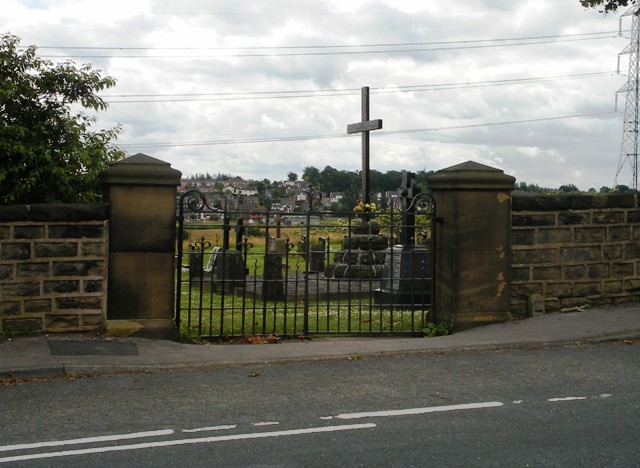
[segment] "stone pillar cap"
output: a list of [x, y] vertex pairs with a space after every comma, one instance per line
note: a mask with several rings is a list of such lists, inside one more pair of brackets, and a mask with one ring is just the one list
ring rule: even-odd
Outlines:
[[147, 186], [151, 185], [158, 186], [180, 186], [182, 173], [174, 168], [168, 163], [144, 154], [139, 153], [123, 159], [112, 164], [104, 171], [100, 175], [101, 183], [105, 185], [128, 185]]
[[466, 162], [443, 169], [427, 177], [427, 184], [430, 190], [513, 190], [515, 186], [515, 177], [504, 174], [502, 170], [485, 165], [472, 161]]

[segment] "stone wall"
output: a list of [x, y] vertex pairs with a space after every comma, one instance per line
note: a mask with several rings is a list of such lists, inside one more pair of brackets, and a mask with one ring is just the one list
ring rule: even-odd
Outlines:
[[0, 206], [0, 332], [42, 331], [47, 332], [96, 330], [103, 327], [105, 318], [105, 303], [107, 243], [107, 209], [105, 205], [87, 204], [83, 205], [28, 205]]
[[640, 301], [640, 213], [637, 194], [558, 195], [536, 196], [515, 193], [512, 200], [511, 231], [512, 256], [511, 287], [511, 307], [514, 318], [541, 314], [547, 312], [593, 304], [616, 303], [630, 301]]

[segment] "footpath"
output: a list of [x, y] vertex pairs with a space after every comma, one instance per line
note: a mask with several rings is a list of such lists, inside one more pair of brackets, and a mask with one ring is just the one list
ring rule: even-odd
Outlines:
[[335, 359], [352, 359], [415, 353], [431, 354], [506, 349], [524, 349], [551, 346], [573, 346], [615, 341], [626, 341], [640, 349], [640, 320], [640, 304], [626, 304], [618, 306], [590, 308], [580, 312], [556, 313], [528, 319], [486, 326], [456, 333], [448, 336], [428, 338], [346, 338], [315, 338], [308, 340], [283, 340], [274, 344], [235, 344], [217, 343], [198, 345], [138, 338], [113, 338], [83, 334], [54, 334], [0, 339], [0, 379], [15, 378], [39, 378], [61, 376], [71, 374], [77, 375], [131, 372], [151, 372], [172, 369], [294, 362]]

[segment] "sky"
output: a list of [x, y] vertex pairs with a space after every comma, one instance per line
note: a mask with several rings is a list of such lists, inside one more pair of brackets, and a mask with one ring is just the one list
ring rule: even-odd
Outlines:
[[[620, 93], [616, 111], [616, 92], [627, 82], [628, 55], [618, 55], [629, 43], [630, 18], [622, 22], [623, 35], [618, 34], [621, 11], [608, 15], [582, 8], [577, 0], [460, 0], [453, 2], [429, 0], [240, 0], [126, 0], [2, 0], [0, 32], [20, 36], [23, 45], [37, 45], [39, 55], [57, 63], [70, 59], [79, 65], [87, 62], [118, 81], [116, 86], [102, 93], [110, 108], [98, 114], [97, 127], [123, 126], [117, 144], [130, 155], [141, 152], [170, 163], [185, 176], [201, 173], [237, 175], [249, 179], [284, 180], [291, 171], [301, 177], [306, 166], [355, 171], [361, 169], [361, 137], [347, 134], [347, 125], [361, 121], [361, 87], [370, 87], [370, 119], [383, 119], [383, 129], [370, 132], [370, 167], [377, 170], [437, 171], [469, 160], [497, 168], [523, 182], [552, 188], [571, 183], [583, 190], [614, 185], [620, 161], [625, 95]], [[632, 185], [631, 169], [625, 164], [616, 183]]]

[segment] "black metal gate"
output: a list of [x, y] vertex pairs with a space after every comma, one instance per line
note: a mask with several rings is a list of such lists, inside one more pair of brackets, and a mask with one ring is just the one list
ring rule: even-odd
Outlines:
[[260, 210], [242, 211], [222, 208], [214, 195], [192, 190], [185, 193], [179, 198], [177, 230], [178, 237], [177, 252], [176, 321], [178, 328], [207, 339], [260, 335], [266, 336], [347, 335], [421, 335], [428, 323], [435, 322], [434, 271], [434, 239], [435, 205], [430, 195], [422, 193], [415, 196], [406, 187], [401, 194], [402, 206], [380, 210], [359, 203], [354, 212], [340, 213], [313, 209], [320, 197], [318, 193], [307, 192], [308, 209], [300, 214]]

